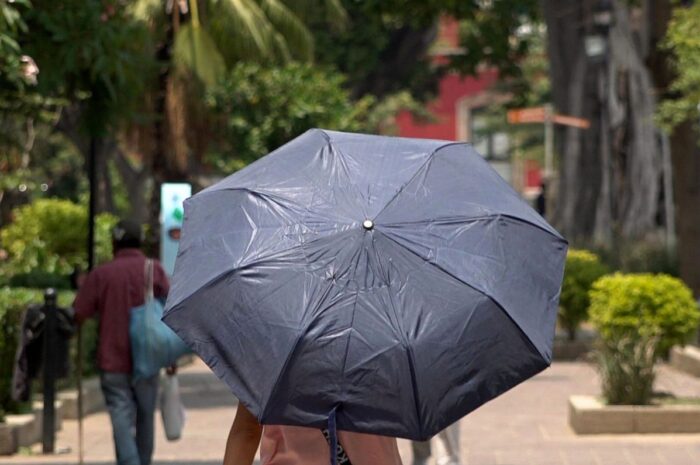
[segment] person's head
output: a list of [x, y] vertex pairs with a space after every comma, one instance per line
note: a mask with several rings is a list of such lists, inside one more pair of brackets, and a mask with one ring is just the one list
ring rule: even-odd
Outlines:
[[121, 249], [132, 248], [140, 248], [143, 238], [143, 232], [140, 224], [131, 220], [120, 220], [112, 230], [112, 241], [114, 253]]

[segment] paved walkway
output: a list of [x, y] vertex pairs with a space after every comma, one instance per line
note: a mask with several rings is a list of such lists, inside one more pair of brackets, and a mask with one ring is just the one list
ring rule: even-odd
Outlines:
[[[588, 364], [578, 363], [556, 363], [553, 367], [481, 408], [461, 421], [462, 465], [700, 465], [700, 434], [681, 435], [576, 436], [567, 425], [567, 397], [572, 394], [594, 394], [598, 392], [598, 380], [595, 372]], [[188, 408], [187, 423], [183, 440], [168, 444], [158, 423], [155, 465], [173, 464], [220, 465], [226, 436], [235, 411], [235, 402], [232, 396], [200, 361], [180, 371], [180, 378], [184, 400]], [[90, 415], [84, 422], [86, 434], [86, 464], [113, 464], [110, 424], [106, 413]], [[687, 376], [666, 367], [661, 367], [656, 388], [682, 396], [700, 396], [700, 379]], [[77, 460], [74, 451], [63, 455], [48, 457], [28, 455], [0, 459], [0, 464], [76, 464]], [[76, 450], [77, 427], [75, 421], [67, 421], [58, 436], [57, 446]], [[401, 439], [399, 446], [406, 465], [411, 465], [410, 443]], [[435, 441], [434, 452], [441, 453], [440, 441]]]

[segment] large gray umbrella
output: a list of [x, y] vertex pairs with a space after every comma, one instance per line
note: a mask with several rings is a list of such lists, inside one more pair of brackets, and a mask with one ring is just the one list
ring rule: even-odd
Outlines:
[[311, 130], [251, 165], [186, 201], [183, 234], [164, 320], [188, 343], [262, 423], [325, 427], [332, 411], [339, 429], [425, 440], [477, 407], [549, 366], [567, 242], [521, 199], [469, 144], [432, 140], [396, 138]]

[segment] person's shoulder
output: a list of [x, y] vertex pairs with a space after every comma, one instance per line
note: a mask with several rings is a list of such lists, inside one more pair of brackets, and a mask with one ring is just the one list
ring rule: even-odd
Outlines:
[[88, 277], [92, 276], [93, 277], [99, 276], [104, 274], [110, 270], [113, 266], [113, 260], [109, 260], [111, 261], [104, 262], [97, 265], [88, 273]]

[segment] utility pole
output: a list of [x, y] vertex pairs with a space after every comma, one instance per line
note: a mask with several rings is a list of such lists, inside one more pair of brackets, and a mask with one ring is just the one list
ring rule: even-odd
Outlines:
[[547, 103], [544, 107], [544, 125], [545, 147], [544, 161], [545, 167], [544, 173], [546, 181], [549, 181], [552, 176], [554, 171], [553, 167], [554, 153], [554, 115], [553, 106]]

